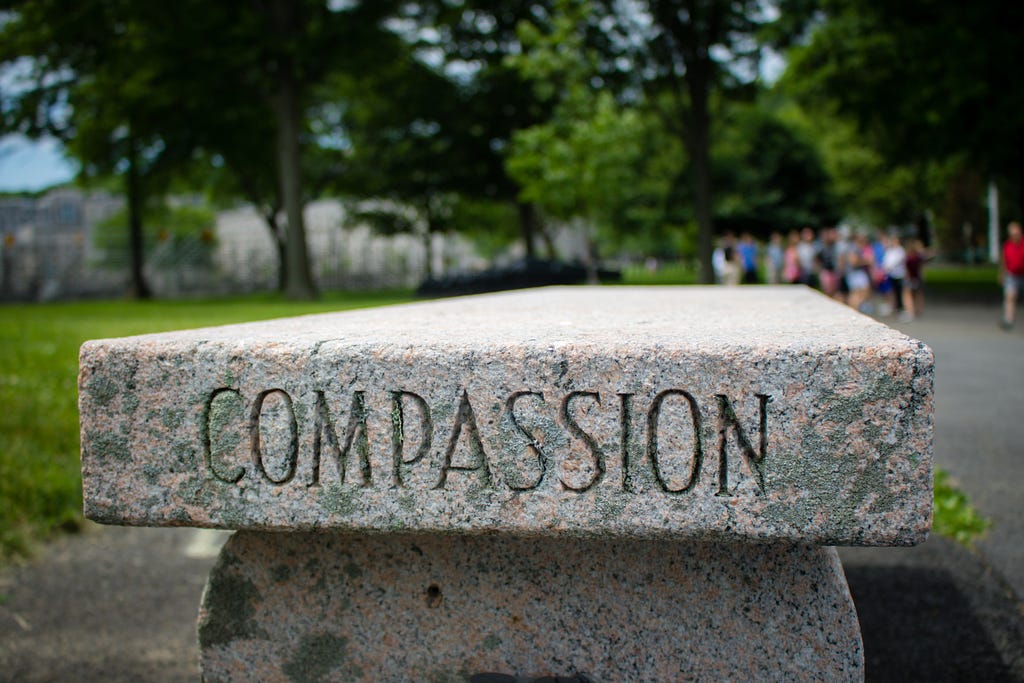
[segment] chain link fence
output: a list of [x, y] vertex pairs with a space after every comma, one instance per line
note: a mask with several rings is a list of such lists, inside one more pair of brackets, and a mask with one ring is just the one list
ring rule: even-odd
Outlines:
[[[130, 266], [126, 253], [99, 249], [94, 240], [97, 225], [124, 207], [121, 198], [104, 193], [88, 193], [74, 189], [60, 189], [37, 199], [20, 197], [0, 199], [0, 301], [41, 301], [122, 295], [128, 289]], [[364, 227], [343, 230], [344, 207], [338, 200], [319, 200], [306, 207], [307, 239], [313, 278], [322, 290], [359, 290], [415, 287], [426, 277], [428, 252], [432, 255], [434, 274], [478, 268], [483, 264], [469, 242], [457, 236], [432, 235], [432, 248], [428, 250], [421, 236], [407, 235], [381, 236]], [[211, 240], [161, 238], [145, 252], [144, 275], [155, 296], [166, 298], [184, 296], [208, 296], [274, 290], [278, 285], [278, 249], [265, 223], [254, 209], [242, 207], [219, 213]]]

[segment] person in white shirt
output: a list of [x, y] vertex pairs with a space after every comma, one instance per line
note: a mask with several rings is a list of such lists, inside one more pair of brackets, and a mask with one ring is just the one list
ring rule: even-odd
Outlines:
[[818, 252], [818, 248], [815, 242], [815, 234], [813, 229], [809, 227], [804, 227], [800, 234], [800, 241], [797, 245], [797, 251], [801, 272], [801, 282], [815, 288], [819, 287], [818, 278], [818, 266], [817, 262]]
[[731, 275], [731, 268], [727, 261], [727, 249], [732, 250], [735, 246], [735, 235], [731, 232], [727, 232], [719, 241], [712, 255], [712, 265], [716, 280], [720, 284], [726, 284], [726, 278]]
[[906, 262], [906, 253], [898, 236], [890, 234], [885, 240], [885, 249], [882, 262], [882, 268], [888, 277], [891, 284], [892, 307], [902, 321], [906, 321], [908, 317], [908, 312], [904, 305], [904, 281], [907, 275]]

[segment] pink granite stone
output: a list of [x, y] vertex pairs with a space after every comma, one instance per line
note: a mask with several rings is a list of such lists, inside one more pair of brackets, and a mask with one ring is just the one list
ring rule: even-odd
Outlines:
[[604, 288], [534, 290], [164, 334], [88, 342], [82, 347], [79, 385], [85, 506], [88, 517], [106, 523], [278, 530], [336, 530], [779, 541], [825, 544], [913, 544], [924, 539], [931, 524], [932, 354], [926, 346], [804, 288]]
[[204, 681], [396, 681], [465, 682], [471, 675], [486, 672], [535, 677], [588, 675], [596, 683], [639, 681], [851, 681], [864, 679], [863, 647], [855, 611], [835, 549], [806, 546], [617, 540], [393, 535], [286, 534], [239, 532], [228, 541], [209, 580], [198, 625]]

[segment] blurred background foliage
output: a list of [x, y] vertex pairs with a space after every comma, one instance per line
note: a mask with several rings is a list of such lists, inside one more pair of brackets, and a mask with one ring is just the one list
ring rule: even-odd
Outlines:
[[595, 257], [654, 256], [693, 263], [700, 281], [711, 281], [711, 241], [726, 230], [756, 234], [836, 224], [913, 232], [950, 254], [962, 254], [973, 238], [965, 223], [984, 224], [984, 196], [990, 183], [998, 189], [1004, 214], [1019, 215], [1024, 177], [1024, 86], [1011, 67], [1024, 62], [1021, 43], [1007, 27], [1022, 24], [1024, 5], [1014, 0], [962, 3], [951, 0], [549, 0], [423, 0], [262, 0], [250, 3], [135, 3], [124, 0], [20, 0], [0, 5], [0, 132], [58, 138], [80, 166], [80, 182], [119, 188], [126, 200], [122, 239], [105, 230], [131, 258], [134, 295], [149, 295], [142, 266], [165, 232], [180, 243], [188, 229], [169, 228], [157, 211], [172, 196], [202, 194], [214, 207], [241, 200], [258, 209], [278, 250], [279, 288], [295, 299], [316, 297], [301, 208], [315, 197], [343, 197], [369, 225], [387, 234], [464, 233], [488, 256], [517, 241], [527, 256], [558, 257], [553, 232], [566, 224], [582, 230]]

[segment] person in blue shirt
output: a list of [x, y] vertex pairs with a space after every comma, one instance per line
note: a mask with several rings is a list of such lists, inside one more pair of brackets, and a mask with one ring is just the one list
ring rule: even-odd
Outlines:
[[740, 240], [736, 247], [742, 271], [742, 284], [757, 284], [759, 280], [757, 271], [758, 247], [752, 235], [748, 232], [744, 232], [741, 236]]

